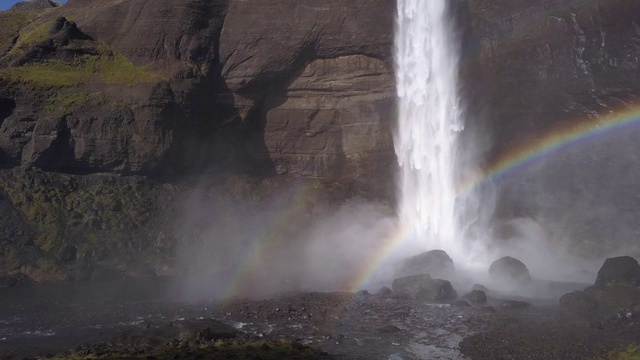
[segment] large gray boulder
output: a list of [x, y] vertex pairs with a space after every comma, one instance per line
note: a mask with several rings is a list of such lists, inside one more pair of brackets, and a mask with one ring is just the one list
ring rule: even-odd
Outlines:
[[457, 297], [457, 293], [449, 281], [440, 279], [432, 279], [430, 275], [426, 274], [419, 274], [396, 279], [392, 283], [393, 292], [407, 298], [434, 301], [441, 301], [452, 300]]
[[452, 259], [444, 250], [431, 250], [409, 258], [402, 263], [399, 268], [398, 273], [399, 276], [405, 276], [421, 274], [429, 274], [433, 276], [442, 277], [449, 275], [455, 272], [455, 267]]
[[518, 283], [529, 282], [531, 279], [528, 269], [524, 263], [517, 259], [509, 256], [506, 256], [494, 261], [489, 268], [489, 273], [492, 279], [501, 282]]
[[611, 258], [606, 260], [598, 273], [598, 276], [594, 285], [587, 288], [583, 291], [578, 291], [563, 295], [560, 299], [560, 305], [564, 308], [574, 311], [582, 312], [589, 311], [596, 311], [607, 314], [624, 310], [627, 311], [640, 312], [640, 266], [634, 258], [627, 256]]
[[636, 286], [640, 286], [640, 265], [636, 259], [628, 256], [623, 256], [619, 257], [611, 258], [606, 259], [603, 265], [599, 271], [597, 277], [595, 284], [597, 286], [603, 286], [622, 283], [627, 283]]

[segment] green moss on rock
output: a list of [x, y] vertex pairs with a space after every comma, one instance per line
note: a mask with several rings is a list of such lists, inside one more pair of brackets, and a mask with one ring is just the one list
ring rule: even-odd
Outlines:
[[3, 12], [0, 12], [0, 56], [11, 49], [13, 45], [13, 41], [17, 38], [20, 30], [22, 28], [38, 17], [38, 15], [31, 12], [7, 11]]
[[31, 63], [17, 67], [11, 67], [0, 70], [0, 78], [11, 83], [27, 83], [42, 88], [56, 88], [67, 87], [92, 82], [120, 85], [134, 85], [159, 81], [163, 79], [160, 75], [150, 72], [147, 67], [136, 66], [125, 56], [119, 52], [101, 47], [98, 55], [84, 55], [75, 59], [71, 62], [64, 62], [57, 60], [49, 60], [37, 63]]
[[625, 347], [611, 351], [604, 355], [595, 357], [594, 360], [640, 360], [640, 347], [634, 345], [630, 345], [632, 346]]

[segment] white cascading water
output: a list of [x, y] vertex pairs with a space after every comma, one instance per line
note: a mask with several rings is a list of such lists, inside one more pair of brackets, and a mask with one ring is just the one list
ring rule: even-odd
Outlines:
[[395, 149], [400, 166], [399, 203], [399, 215], [402, 226], [412, 228], [413, 240], [423, 250], [442, 249], [454, 256], [462, 251], [456, 204], [455, 176], [457, 139], [463, 128], [458, 92], [458, 76], [459, 48], [448, 13], [447, 0], [398, 0], [396, 32], [396, 77], [399, 111], [399, 122], [395, 138]]

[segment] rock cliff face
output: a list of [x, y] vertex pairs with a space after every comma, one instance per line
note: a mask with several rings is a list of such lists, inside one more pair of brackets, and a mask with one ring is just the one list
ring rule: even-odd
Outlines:
[[[391, 64], [393, 4], [387, 1], [333, 1], [314, 6], [297, 1], [232, 2], [187, 0], [176, 2], [127, 1], [123, 2], [71, 1], [66, 6], [41, 14], [36, 23], [16, 30], [17, 42], [5, 52], [2, 101], [6, 103], [0, 132], [4, 166], [31, 164], [49, 170], [104, 171], [141, 174], [164, 173], [183, 167], [232, 166], [260, 174], [284, 174], [353, 178], [388, 173], [393, 154], [389, 133], [392, 122], [394, 93]], [[78, 61], [88, 74], [68, 74], [70, 78], [27, 80], [30, 72], [47, 71], [39, 67], [76, 65]], [[49, 29], [61, 15], [63, 24], [81, 29], [78, 34], [57, 42], [62, 30]], [[110, 71], [131, 72], [113, 78]], [[33, 105], [34, 97], [46, 97], [49, 103], [43, 100]], [[385, 165], [375, 164], [370, 158], [384, 159]], [[374, 136], [374, 141], [362, 140], [363, 136]], [[53, 151], [57, 159], [48, 159]]]
[[[637, 217], [640, 201], [636, 190], [640, 183], [638, 128], [632, 125], [616, 130], [609, 128], [610, 121], [601, 121], [597, 131], [570, 131], [575, 124], [590, 122], [594, 127], [599, 117], [609, 116], [616, 121], [624, 120], [640, 103], [640, 2], [624, 0], [602, 1], [493, 1], [471, 0], [466, 2], [468, 15], [467, 63], [463, 70], [468, 79], [479, 126], [490, 131], [491, 142], [486, 159], [508, 158], [515, 148], [527, 143], [539, 143], [538, 149], [527, 156], [539, 155], [538, 160], [499, 180], [498, 217], [509, 218], [524, 216], [536, 218], [550, 237], [553, 232], [569, 239], [567, 247], [584, 254], [603, 254], [618, 249], [622, 252], [640, 252], [637, 246]], [[555, 144], [568, 144], [542, 155], [538, 150], [550, 150]]]
[[[96, 261], [113, 268], [111, 260], [130, 251], [170, 252], [172, 237], [160, 220], [175, 195], [171, 187], [157, 185], [156, 181], [176, 183], [188, 175], [212, 172], [264, 178], [277, 175], [301, 176], [331, 183], [353, 184], [381, 197], [392, 197], [395, 160], [392, 137], [395, 113], [393, 65], [393, 25], [396, 9], [393, 0], [326, 0], [319, 2], [292, 0], [227, 1], [223, 0], [71, 0], [64, 6], [20, 7], [0, 14], [0, 168], [4, 168], [0, 205], [3, 219], [21, 219], [3, 225], [5, 242], [11, 243], [0, 272], [36, 274], [24, 268], [64, 269], [94, 267]], [[632, 107], [640, 91], [640, 3], [630, 0], [556, 1], [458, 0], [454, 12], [463, 37], [463, 87], [469, 102], [468, 133], [489, 129], [493, 145], [482, 150], [488, 163], [524, 140], [536, 139], [553, 127], [606, 111], [613, 106]], [[93, 194], [105, 180], [107, 195], [95, 193], [96, 204], [91, 206], [82, 194]], [[119, 208], [138, 214], [119, 228]], [[112, 203], [109, 197], [125, 197], [128, 192], [136, 195], [126, 204]], [[75, 246], [78, 260], [68, 260], [69, 248]], [[56, 191], [54, 184], [64, 184], [65, 191]], [[111, 239], [93, 236], [101, 231]]]

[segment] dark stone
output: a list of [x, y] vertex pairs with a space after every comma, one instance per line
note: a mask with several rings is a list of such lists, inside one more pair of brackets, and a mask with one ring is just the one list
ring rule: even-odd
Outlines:
[[467, 308], [472, 306], [466, 301], [462, 300], [456, 300], [458, 301], [454, 301], [451, 305], [455, 307], [463, 308]]
[[595, 284], [597, 286], [604, 286], [621, 283], [628, 283], [635, 286], [640, 286], [640, 265], [636, 259], [628, 256], [623, 256], [619, 257], [606, 259], [603, 265], [599, 270]]
[[633, 307], [640, 304], [640, 287], [635, 286], [627, 282], [620, 283], [612, 283], [605, 286], [591, 286], [584, 290], [584, 295], [587, 297], [592, 299], [597, 304], [598, 310], [607, 313], [613, 313], [628, 308]]
[[478, 290], [472, 290], [472, 291], [464, 295], [463, 298], [473, 303], [485, 303], [487, 300], [486, 294], [484, 291]]
[[63, 263], [67, 263], [75, 261], [77, 256], [77, 248], [74, 246], [70, 244], [66, 244], [59, 249], [56, 255], [57, 260]]
[[477, 290], [482, 291], [486, 293], [490, 292], [489, 291], [489, 289], [482, 285], [478, 284], [474, 284], [472, 287], [472, 290]]
[[414, 299], [437, 301], [454, 300], [458, 295], [448, 280], [432, 279], [430, 275], [423, 274], [404, 277], [394, 280], [392, 286], [394, 292], [402, 296]]
[[507, 256], [494, 261], [489, 268], [489, 273], [493, 280], [500, 281], [505, 281], [515, 283], [521, 283], [530, 281], [531, 279], [529, 272], [525, 264], [519, 260], [512, 257]]
[[370, 294], [366, 289], [365, 290], [361, 290], [357, 292], [357, 295], [362, 296], [369, 296]]
[[220, 339], [228, 339], [233, 338], [238, 334], [238, 330], [237, 330], [231, 326], [217, 320], [211, 319], [204, 319], [202, 320], [188, 320], [177, 322], [177, 325], [180, 331], [179, 338], [184, 341], [190, 341], [197, 340], [210, 342]]
[[401, 329], [396, 326], [392, 325], [387, 325], [383, 327], [378, 329], [377, 332], [382, 333], [393, 333], [401, 331]]
[[421, 274], [429, 274], [433, 276], [438, 276], [449, 275], [455, 272], [455, 269], [453, 261], [445, 251], [441, 250], [432, 250], [412, 257], [406, 260], [402, 263], [398, 272], [399, 275], [405, 276]]
[[378, 291], [379, 296], [380, 295], [390, 295], [394, 292], [391, 289], [385, 286]]
[[495, 308], [492, 306], [485, 306], [479, 309], [481, 310], [481, 311], [489, 313], [495, 313], [497, 312]]
[[559, 299], [559, 303], [561, 307], [572, 310], [577, 311], [592, 311], [597, 309], [598, 305], [595, 299], [581, 291], [577, 291], [565, 294]]

